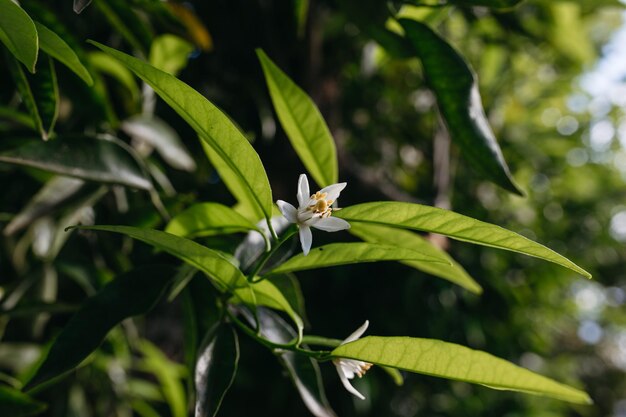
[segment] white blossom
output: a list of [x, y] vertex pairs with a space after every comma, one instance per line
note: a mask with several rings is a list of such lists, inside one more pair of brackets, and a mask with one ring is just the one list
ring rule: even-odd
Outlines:
[[310, 195], [308, 180], [306, 174], [301, 174], [299, 178], [297, 195], [298, 205], [297, 209], [291, 204], [281, 200], [277, 200], [277, 204], [284, 217], [290, 222], [298, 225], [300, 241], [304, 255], [309, 253], [312, 243], [312, 233], [310, 229], [312, 227], [329, 232], [333, 232], [350, 228], [349, 223], [342, 219], [336, 218], [331, 216], [333, 210], [332, 205], [339, 196], [341, 191], [346, 187], [347, 183], [341, 183], [333, 184], [322, 189], [314, 194]]
[[[352, 379], [356, 376], [361, 377], [371, 368], [372, 364], [360, 360], [341, 358], [337, 358], [332, 361], [337, 370], [340, 379], [347, 391], [364, 401], [365, 397], [351, 385], [349, 379]], [[370, 322], [366, 320], [365, 323], [343, 341], [340, 345], [352, 342], [360, 338], [361, 336], [366, 330]]]

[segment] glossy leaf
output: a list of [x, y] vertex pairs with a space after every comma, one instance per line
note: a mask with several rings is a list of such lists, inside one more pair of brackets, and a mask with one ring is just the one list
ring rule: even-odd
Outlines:
[[211, 333], [197, 360], [194, 378], [196, 393], [195, 417], [212, 417], [216, 415], [227, 392], [234, 381], [238, 366], [239, 356], [239, 344], [237, 334], [232, 327], [225, 325], [219, 325]]
[[41, 189], [11, 221], [2, 232], [6, 235], [11, 235], [32, 223], [32, 221], [56, 208], [63, 202], [75, 194], [84, 184], [83, 180], [61, 176], [56, 176], [46, 183]]
[[147, 83], [184, 119], [188, 122], [206, 144], [210, 146], [223, 160], [237, 177], [241, 184], [253, 197], [257, 205], [263, 212], [266, 219], [270, 218], [273, 205], [271, 191], [265, 170], [258, 155], [248, 141], [226, 115], [194, 89], [172, 76], [128, 55], [92, 41], [96, 46], [120, 61]]
[[146, 177], [132, 156], [122, 147], [110, 140], [87, 137], [59, 137], [53, 141], [43, 143], [39, 140], [27, 141], [18, 148], [0, 153], [0, 162], [32, 167], [67, 176], [104, 183], [113, 183], [146, 190], [152, 189], [152, 185]]
[[261, 234], [255, 225], [231, 208], [218, 203], [199, 203], [193, 205], [173, 218], [168, 224], [165, 231], [178, 236], [188, 237], [207, 236], [219, 234], [225, 234], [246, 231], [257, 231]]
[[462, 154], [476, 171], [486, 178], [505, 189], [516, 194], [523, 195], [512, 178], [497, 141], [484, 112], [475, 74], [459, 53], [451, 47], [448, 43], [425, 24], [409, 19], [399, 19], [400, 23], [404, 29], [406, 38], [410, 41], [422, 63], [427, 81], [437, 97], [439, 107], [453, 142], [459, 146]]
[[190, 55], [194, 51], [194, 46], [185, 40], [177, 36], [170, 34], [164, 34], [154, 39], [151, 46], [149, 58], [149, 63], [156, 68], [175, 76], [186, 66]]
[[55, 340], [47, 356], [34, 375], [26, 385], [25, 390], [29, 390], [75, 368], [92, 352], [100, 345], [110, 330], [126, 318], [147, 313], [157, 302], [163, 294], [166, 287], [174, 276], [176, 272], [172, 267], [162, 266], [143, 267], [123, 274], [107, 285], [94, 296], [88, 299], [81, 308], [70, 320]]
[[265, 280], [250, 285], [246, 288], [240, 288], [234, 291], [235, 297], [244, 303], [253, 307], [260, 306], [264, 306], [285, 312], [292, 320], [296, 326], [298, 334], [298, 341], [302, 339], [304, 324], [301, 318], [278, 288], [269, 281]]
[[17, 4], [11, 0], [0, 0], [0, 40], [7, 48], [16, 59], [23, 63], [30, 72], [34, 74], [38, 53], [38, 34], [34, 23], [27, 13]]
[[138, 100], [140, 95], [140, 91], [133, 75], [125, 66], [115, 59], [105, 53], [97, 51], [99, 52], [89, 52], [88, 59], [93, 68], [100, 73], [108, 75], [125, 87], [130, 94], [133, 102]]
[[261, 49], [256, 49], [257, 55], [262, 66], [269, 92], [279, 120], [291, 142], [292, 146], [315, 181], [321, 188], [338, 182], [338, 167], [335, 144], [328, 128], [319, 110], [310, 97], [287, 76], [277, 65], [273, 63]]
[[351, 226], [349, 232], [368, 242], [393, 245], [398, 247], [410, 249], [424, 254], [438, 258], [449, 264], [441, 263], [425, 262], [414, 260], [399, 261], [404, 264], [438, 277], [445, 279], [458, 285], [470, 291], [478, 294], [482, 293], [482, 287], [466, 272], [464, 268], [455, 261], [443, 250], [435, 246], [419, 235], [412, 232], [379, 225], [354, 222]]
[[484, 352], [475, 350], [459, 345], [438, 340], [404, 337], [382, 337], [370, 336], [338, 347], [331, 352], [332, 356], [360, 360], [378, 365], [387, 366], [418, 373], [484, 385], [495, 389], [519, 391], [532, 394], [547, 396], [570, 402], [584, 404], [592, 403], [589, 397], [585, 392], [557, 382]]
[[160, 231], [126, 226], [114, 226], [100, 225], [98, 226], [77, 226], [81, 229], [119, 233], [141, 241], [164, 251], [176, 257], [206, 273], [222, 290], [245, 286], [247, 282], [240, 270], [231, 263], [220, 253], [199, 244], [191, 240]]
[[334, 243], [311, 249], [310, 253], [305, 256], [301, 253], [291, 258], [270, 272], [276, 274], [348, 264], [381, 261], [416, 260], [423, 262], [430, 262], [446, 264], [447, 261], [434, 257], [409, 249], [401, 248], [396, 246], [373, 243]]
[[58, 89], [55, 69], [52, 61], [47, 55], [36, 64], [37, 73], [27, 75], [19, 64], [9, 57], [9, 68], [23, 102], [30, 115], [37, 130], [45, 141], [49, 138], [57, 118], [58, 112]]
[[438, 233], [459, 240], [481, 245], [517, 252], [555, 263], [570, 269], [586, 277], [591, 278], [589, 273], [569, 260], [550, 249], [523, 236], [498, 226], [477, 220], [451, 211], [417, 204], [398, 202], [372, 202], [347, 207], [333, 214], [337, 217], [342, 218], [350, 222], [359, 222]]
[[[336, 415], [328, 403], [325, 393], [318, 362], [312, 358], [287, 351], [282, 352], [276, 352], [279, 360], [288, 372], [289, 376], [309, 411], [316, 417], [335, 417]], [[272, 311], [260, 307], [257, 312], [260, 324], [260, 334], [264, 338], [278, 344], [286, 344], [295, 339], [296, 333], [282, 318]], [[246, 314], [249, 323], [255, 324], [251, 314]]]
[[196, 164], [176, 131], [166, 123], [155, 116], [137, 115], [129, 118], [122, 123], [121, 127], [124, 132], [135, 139], [145, 142], [154, 147], [164, 160], [172, 167], [190, 172], [196, 170]]
[[74, 0], [73, 5], [73, 9], [75, 13], [80, 14], [86, 8], [91, 4], [92, 0]]
[[46, 405], [17, 390], [7, 386], [0, 385], [0, 415], [9, 417], [24, 417], [33, 416], [42, 413], [47, 407]]
[[35, 22], [39, 37], [40, 48], [49, 55], [57, 60], [66, 66], [82, 79], [90, 86], [93, 84], [93, 80], [87, 69], [83, 65], [76, 54], [66, 42], [58, 35], [54, 32], [38, 22]]

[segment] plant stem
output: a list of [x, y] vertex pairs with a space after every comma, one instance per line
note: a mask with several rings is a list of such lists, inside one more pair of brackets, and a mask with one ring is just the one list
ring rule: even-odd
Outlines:
[[277, 239], [275, 244], [272, 247], [270, 251], [264, 253], [263, 255], [247, 278], [249, 282], [256, 283], [263, 279], [260, 279], [254, 282], [254, 277], [261, 271], [263, 267], [266, 263], [276, 252], [282, 245], [285, 242], [294, 235], [298, 231], [297, 226], [291, 225], [287, 230], [283, 236]]

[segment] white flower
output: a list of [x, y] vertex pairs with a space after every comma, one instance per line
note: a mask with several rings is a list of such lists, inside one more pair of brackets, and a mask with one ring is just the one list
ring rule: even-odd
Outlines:
[[340, 192], [346, 187], [347, 183], [337, 183], [326, 187], [312, 195], [310, 195], [308, 180], [306, 174], [301, 174], [299, 178], [297, 196], [299, 207], [296, 209], [293, 205], [278, 199], [277, 204], [284, 217], [290, 222], [298, 225], [301, 245], [305, 256], [309, 253], [312, 243], [312, 233], [309, 227], [314, 227], [321, 230], [329, 232], [333, 232], [350, 228], [349, 223], [342, 219], [336, 218], [331, 216], [333, 210], [332, 205], [339, 196]]
[[[349, 379], [353, 379], [357, 375], [360, 379], [372, 366], [373, 364], [362, 361], [351, 359], [341, 358], [337, 358], [332, 360], [336, 368], [341, 381], [345, 388], [351, 393], [364, 401], [365, 397], [351, 385]], [[365, 323], [343, 341], [340, 345], [352, 342], [358, 339], [366, 330], [370, 322], [366, 320]]]

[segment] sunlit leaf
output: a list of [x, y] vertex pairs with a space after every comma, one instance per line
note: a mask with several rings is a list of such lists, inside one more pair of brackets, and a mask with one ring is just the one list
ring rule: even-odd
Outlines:
[[476, 171], [494, 183], [516, 194], [523, 194], [513, 180], [494, 134], [489, 124], [482, 105], [475, 74], [459, 53], [425, 24], [404, 18], [399, 21], [422, 63], [427, 81], [437, 97], [438, 104], [453, 142], [459, 146], [462, 154]]
[[41, 413], [46, 410], [47, 406], [44, 404], [19, 391], [8, 386], [0, 385], [0, 415], [9, 417], [24, 417], [33, 416]]
[[269, 91], [278, 117], [294, 149], [317, 184], [322, 187], [337, 183], [338, 173], [338, 167], [335, 144], [327, 125], [317, 107], [310, 97], [299, 87], [277, 66], [269, 58], [262, 50], [257, 49], [257, 55], [262, 66]]
[[163, 265], [142, 267], [119, 276], [95, 295], [87, 300], [82, 307], [70, 320], [55, 340], [47, 356], [35, 374], [26, 385], [25, 389], [29, 390], [75, 368], [92, 352], [100, 345], [110, 330], [126, 318], [147, 313], [162, 296], [166, 287], [174, 276], [175, 272], [173, 268]]
[[191, 87], [172, 76], [155, 68], [144, 62], [96, 42], [91, 42], [96, 46], [120, 61], [152, 87], [180, 116], [184, 118], [199, 135], [201, 139], [211, 147], [237, 176], [243, 187], [247, 189], [253, 196], [256, 203], [263, 212], [267, 220], [271, 217], [273, 201], [271, 191], [265, 170], [257, 153], [243, 135], [224, 113]]
[[423, 262], [430, 262], [448, 264], [440, 257], [434, 257], [420, 253], [414, 250], [403, 248], [396, 246], [373, 243], [334, 243], [311, 249], [310, 253], [306, 256], [301, 253], [291, 258], [270, 272], [276, 274], [348, 264], [370, 262], [382, 261], [415, 260]]
[[139, 115], [135, 115], [124, 121], [121, 126], [122, 130], [127, 134], [135, 139], [145, 142], [154, 147], [164, 160], [172, 167], [190, 172], [196, 169], [196, 165], [193, 159], [177, 133], [173, 128], [163, 121], [155, 116]]
[[23, 63], [30, 72], [34, 74], [38, 53], [38, 34], [34, 23], [27, 13], [15, 2], [11, 0], [0, 0], [0, 40], [7, 48], [16, 59]]
[[196, 392], [195, 417], [212, 417], [216, 415], [226, 394], [233, 382], [237, 371], [239, 358], [239, 344], [237, 334], [232, 327], [225, 325], [218, 325], [211, 333], [206, 341], [206, 345], [202, 348], [197, 360], [194, 377]]
[[154, 39], [151, 46], [149, 58], [149, 63], [156, 68], [175, 76], [186, 66], [190, 55], [194, 49], [193, 45], [180, 37], [170, 34], [164, 34]]
[[416, 260], [404, 260], [399, 262], [417, 269], [447, 280], [461, 286], [470, 291], [478, 294], [482, 293], [482, 287], [466, 272], [464, 268], [455, 261], [444, 251], [435, 246], [419, 235], [412, 232], [389, 227], [372, 224], [354, 222], [351, 226], [349, 232], [368, 242], [393, 245], [404, 248], [411, 249], [420, 253], [438, 258], [447, 262], [448, 264], [442, 263], [424, 262]]
[[36, 73], [27, 75], [16, 61], [9, 57], [9, 69], [25, 106], [32, 118], [36, 129], [45, 141], [50, 137], [58, 115], [58, 89], [55, 70], [52, 60], [47, 56], [43, 56], [36, 65]]
[[218, 234], [223, 234], [253, 230], [258, 231], [257, 227], [252, 223], [229, 207], [223, 205], [218, 203], [199, 203], [193, 205], [173, 218], [168, 224], [165, 231], [174, 235], [186, 237], [208, 236]]
[[146, 190], [152, 189], [152, 185], [146, 177], [134, 159], [124, 148], [109, 140], [86, 137], [59, 137], [52, 141], [44, 142], [39, 140], [27, 141], [18, 148], [0, 153], [0, 162], [3, 162], [37, 168], [63, 175], [98, 182], [119, 184]]
[[130, 94], [133, 101], [137, 101], [140, 95], [140, 91], [136, 81], [131, 72], [122, 64], [117, 60], [106, 54], [98, 51], [89, 53], [88, 60], [94, 69], [99, 72], [110, 76], [126, 88]]
[[518, 391], [551, 397], [575, 403], [587, 404], [592, 402], [585, 392], [554, 381], [484, 352], [470, 349], [466, 347], [437, 340], [405, 337], [382, 337], [370, 336], [338, 347], [330, 353], [335, 357], [341, 357], [359, 360], [379, 365], [392, 367], [418, 373], [480, 384], [497, 389]]
[[38, 22], [35, 22], [39, 37], [40, 47], [46, 53], [65, 65], [89, 85], [93, 85], [93, 81], [88, 71], [83, 65], [76, 54], [64, 40], [54, 32]]
[[459, 240], [481, 245], [517, 252], [555, 263], [570, 269], [586, 277], [591, 278], [589, 273], [569, 260], [550, 249], [523, 236], [498, 226], [477, 220], [451, 211], [417, 204], [398, 202], [372, 202], [347, 207], [333, 214], [350, 222], [361, 222], [437, 233]]
[[160, 231], [126, 226], [114, 226], [100, 225], [98, 226], [77, 226], [81, 229], [119, 233], [141, 241], [164, 251], [176, 257], [206, 273], [222, 290], [231, 288], [246, 286], [247, 282], [241, 271], [220, 253], [199, 244], [191, 240]]

